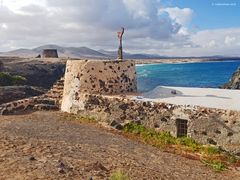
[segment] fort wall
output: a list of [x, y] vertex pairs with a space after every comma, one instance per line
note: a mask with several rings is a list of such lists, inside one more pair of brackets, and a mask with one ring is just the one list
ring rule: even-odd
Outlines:
[[135, 65], [134, 61], [125, 61], [107, 60], [103, 61], [97, 60], [84, 61], [72, 60], [67, 62], [66, 68], [63, 97], [62, 110], [63, 111], [71, 113], [77, 111], [82, 105], [81, 99], [78, 98], [79, 95], [85, 93], [96, 94], [109, 95], [122, 94], [137, 93], [137, 81], [136, 74]]
[[[111, 125], [120, 127], [125, 124], [131, 121], [143, 124], [147, 127], [152, 128], [158, 131], [169, 131], [172, 135], [177, 136], [186, 135], [193, 138], [198, 142], [204, 144], [210, 144], [218, 146], [239, 156], [240, 156], [240, 111], [236, 111], [199, 107], [200, 106], [176, 105], [166, 103], [146, 101], [132, 97], [136, 97], [137, 85], [135, 66], [134, 62], [130, 61], [82, 61], [72, 60], [67, 62], [67, 67], [64, 82], [64, 91], [63, 88], [63, 78], [45, 95], [0, 105], [0, 114], [9, 114], [18, 110], [33, 108], [34, 109], [57, 109], [62, 100], [61, 109], [65, 112], [77, 114], [93, 117], [99, 121], [105, 122]], [[43, 106], [43, 104], [48, 104], [52, 102], [52, 106]]]
[[165, 103], [145, 101], [138, 100], [134, 100], [129, 96], [122, 97], [118, 96], [110, 96], [87, 94], [83, 94], [76, 97], [82, 100], [81, 101], [83, 106], [75, 113], [85, 116], [89, 116], [109, 124], [116, 124], [123, 125], [131, 121], [143, 124], [147, 127], [152, 128], [158, 131], [169, 131], [173, 136], [186, 135], [193, 138], [198, 142], [204, 144], [210, 144], [219, 146], [228, 151], [230, 151], [240, 156], [240, 112], [236, 111], [217, 109], [194, 106], [188, 106], [176, 105]]
[[136, 96], [137, 88], [137, 84], [135, 66], [134, 62], [130, 61], [68, 61], [65, 77], [63, 99], [61, 109], [65, 112], [91, 116], [99, 121], [103, 121], [109, 124], [117, 124], [121, 125], [130, 121], [135, 121], [160, 131], [168, 131], [175, 136], [189, 136], [201, 143], [216, 145], [240, 155], [240, 112], [236, 111], [206, 108], [195, 106], [185, 106], [156, 102], [151, 102], [133, 99], [132, 97]]

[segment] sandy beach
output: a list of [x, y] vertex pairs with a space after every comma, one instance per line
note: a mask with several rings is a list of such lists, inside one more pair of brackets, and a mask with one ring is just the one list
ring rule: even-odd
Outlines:
[[133, 98], [144, 101], [163, 102], [180, 105], [193, 105], [212, 108], [223, 109], [235, 110], [240, 111], [240, 90], [217, 89], [211, 88], [196, 88], [176, 87], [162, 86], [158, 86], [153, 90], [146, 93], [144, 93], [140, 96]]
[[240, 57], [232, 57], [216, 58], [212, 57], [208, 58], [201, 57], [197, 58], [192, 58], [188, 57], [190, 58], [171, 58], [153, 59], [139, 59], [135, 60], [136, 64], [140, 65], [149, 64], [158, 64], [165, 63], [169, 64], [190, 63], [207, 62], [213, 62], [230, 61], [239, 61], [240, 59]]

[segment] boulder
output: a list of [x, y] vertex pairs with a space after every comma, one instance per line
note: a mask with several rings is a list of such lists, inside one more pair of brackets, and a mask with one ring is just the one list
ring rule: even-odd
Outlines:
[[240, 89], [240, 66], [237, 70], [232, 76], [229, 82], [222, 87], [225, 89]]

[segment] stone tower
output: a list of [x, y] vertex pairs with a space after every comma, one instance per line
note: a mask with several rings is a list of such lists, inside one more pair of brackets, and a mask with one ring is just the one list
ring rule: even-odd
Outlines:
[[126, 61], [104, 60], [92, 60], [86, 61], [72, 60], [67, 61], [64, 86], [63, 99], [61, 109], [62, 111], [71, 113], [75, 113], [84, 107], [83, 103], [82, 98], [86, 94], [109, 95], [119, 95], [135, 93], [137, 92], [137, 82], [135, 66], [135, 61]]
[[43, 58], [58, 58], [58, 54], [57, 49], [44, 49], [42, 55]]

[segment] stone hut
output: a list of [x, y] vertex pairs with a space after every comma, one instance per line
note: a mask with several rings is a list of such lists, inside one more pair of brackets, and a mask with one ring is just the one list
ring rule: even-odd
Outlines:
[[42, 53], [42, 57], [45, 58], [58, 58], [58, 54], [57, 49], [44, 49]]

